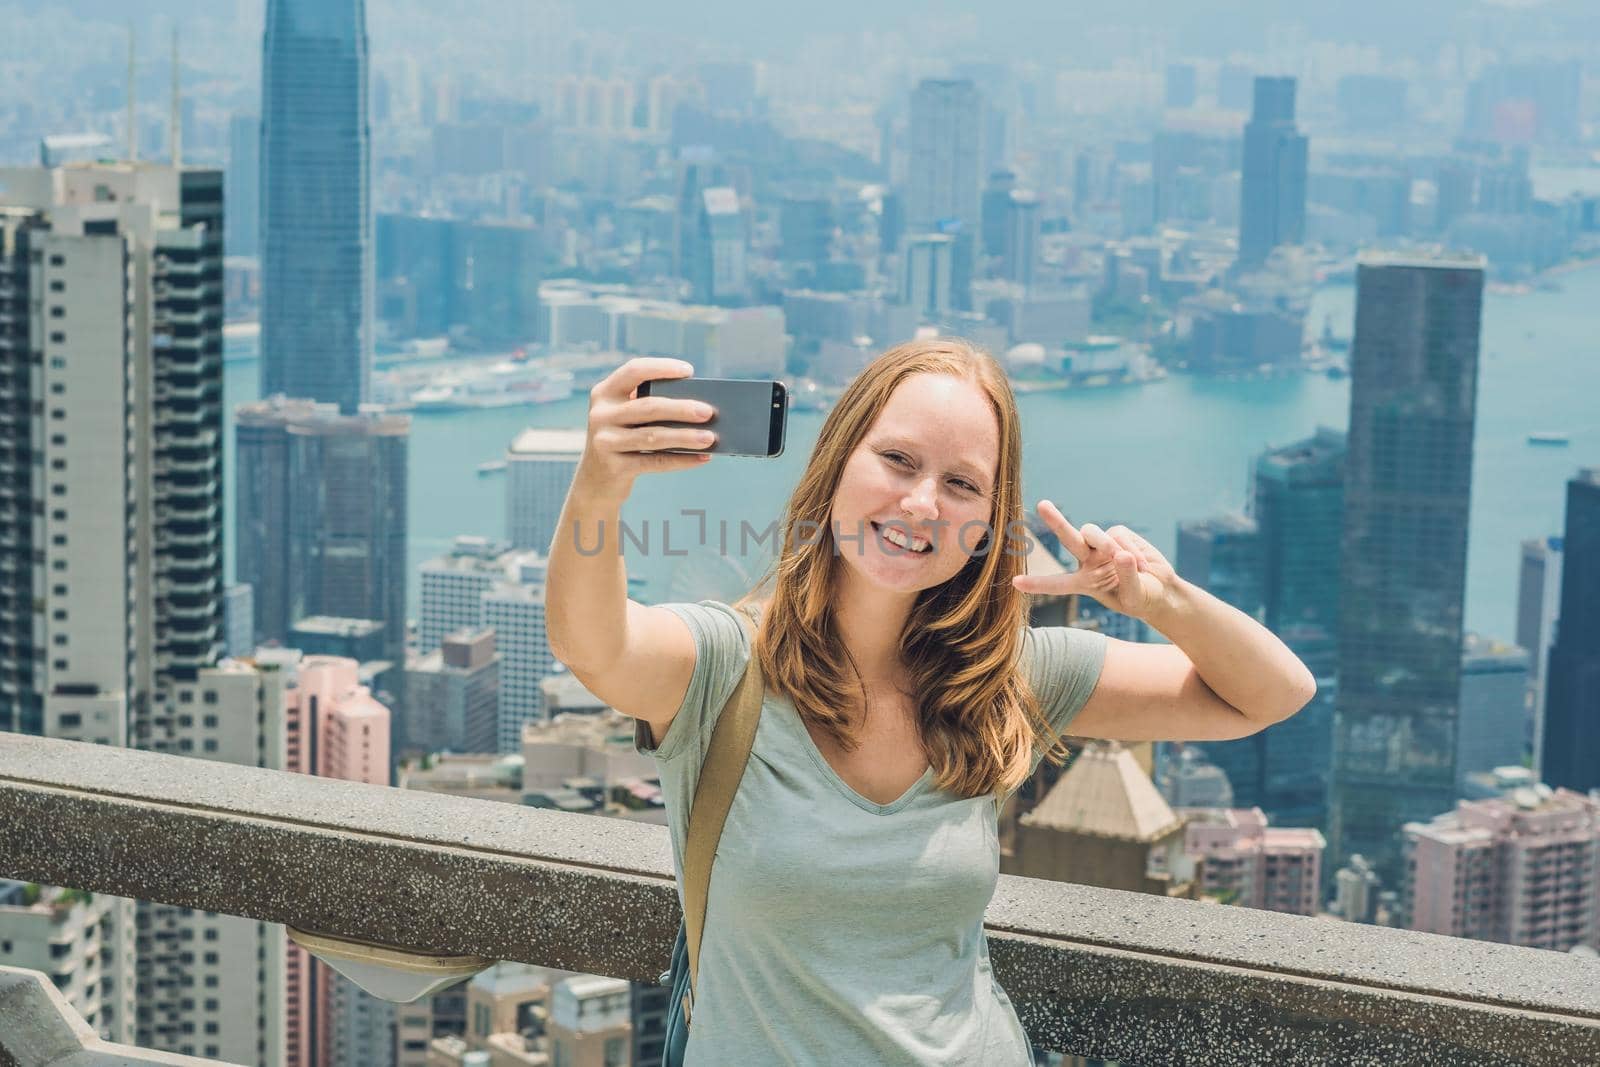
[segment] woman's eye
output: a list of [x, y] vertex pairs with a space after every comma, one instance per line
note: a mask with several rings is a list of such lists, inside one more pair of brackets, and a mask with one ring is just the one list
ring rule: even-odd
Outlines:
[[955, 485], [965, 491], [975, 493], [977, 492], [976, 487], [967, 482], [959, 480], [953, 480]]
[[893, 452], [887, 452], [883, 455], [888, 459], [898, 464], [907, 464], [909, 461], [901, 454]]

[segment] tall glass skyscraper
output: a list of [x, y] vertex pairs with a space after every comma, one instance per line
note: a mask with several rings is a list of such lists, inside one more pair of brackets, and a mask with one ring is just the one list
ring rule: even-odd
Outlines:
[[1262, 560], [1263, 622], [1302, 660], [1318, 680], [1318, 692], [1310, 704], [1288, 720], [1263, 731], [1262, 804], [1277, 825], [1325, 828], [1333, 743], [1332, 719], [1336, 696], [1337, 648], [1341, 529], [1344, 504], [1345, 434], [1321, 427], [1313, 437], [1268, 451], [1256, 461], [1251, 510], [1259, 525]]
[[1484, 262], [1478, 255], [1411, 256], [1368, 254], [1359, 259], [1341, 558], [1339, 665], [1330, 837], [1338, 864], [1358, 852], [1372, 861], [1388, 885], [1400, 883], [1400, 827], [1450, 811], [1454, 804], [1465, 577]]
[[1286, 77], [1259, 77], [1255, 79], [1253, 115], [1244, 130], [1240, 217], [1239, 260], [1244, 265], [1260, 265], [1278, 245], [1299, 243], [1303, 240], [1306, 215], [1308, 140], [1295, 126], [1295, 79]]
[[1600, 788], [1600, 468], [1585, 468], [1567, 483], [1566, 516], [1559, 615], [1547, 665], [1542, 767], [1545, 782], [1581, 792]]
[[262, 269], [261, 396], [277, 394], [338, 404], [342, 412], [351, 415], [368, 395], [372, 357], [373, 246], [371, 229], [367, 46], [363, 0], [267, 0], [265, 23], [261, 131], [261, 215]]
[[1249, 516], [1226, 516], [1179, 524], [1178, 568], [1184, 577], [1248, 614], [1255, 615], [1303, 661], [1318, 679], [1318, 692], [1312, 703], [1288, 720], [1246, 738], [1201, 744], [1208, 758], [1229, 777], [1237, 807], [1262, 807], [1274, 825], [1324, 828], [1332, 757], [1345, 434], [1321, 427], [1313, 437], [1268, 450], [1255, 461]]

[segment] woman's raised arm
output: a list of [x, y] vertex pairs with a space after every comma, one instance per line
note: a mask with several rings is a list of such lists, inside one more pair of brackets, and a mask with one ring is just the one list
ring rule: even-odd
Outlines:
[[685, 624], [670, 612], [634, 603], [626, 596], [627, 582], [618, 529], [621, 509], [638, 474], [683, 469], [706, 464], [710, 455], [644, 451], [671, 448], [704, 448], [714, 439], [708, 430], [644, 425], [662, 421], [697, 422], [710, 418], [711, 408], [695, 400], [636, 396], [637, 387], [646, 380], [689, 377], [693, 366], [674, 359], [638, 358], [629, 360], [591, 390], [586, 445], [567, 496], [550, 551], [545, 589], [546, 633], [552, 652], [597, 696], [626, 714], [655, 723], [670, 717], [682, 699], [694, 666], [694, 644]]
[[1282, 641], [1258, 621], [1179, 577], [1159, 551], [1127, 527], [1072, 526], [1053, 505], [1043, 501], [1037, 511], [1078, 561], [1079, 570], [1059, 576], [1018, 576], [1012, 581], [1023, 592], [1078, 593], [1089, 595], [1114, 610], [1145, 621], [1171, 640], [1170, 646], [1110, 640], [1094, 691], [1070, 726], [1075, 736], [1125, 740], [1218, 740], [1244, 737], [1291, 716], [1311, 700], [1317, 690], [1314, 676]]

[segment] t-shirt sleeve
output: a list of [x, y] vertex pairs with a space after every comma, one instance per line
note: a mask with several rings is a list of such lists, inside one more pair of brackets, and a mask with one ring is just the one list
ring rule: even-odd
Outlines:
[[[1088, 700], [1099, 679], [1109, 638], [1099, 631], [1064, 626], [1028, 627], [1024, 634], [1023, 657], [1043, 714], [1056, 737], [1066, 733], [1071, 723]], [[1041, 750], [1034, 754], [1034, 766], [1038, 765], [1045, 753]]]
[[686, 693], [659, 746], [652, 745], [650, 725], [640, 719], [635, 725], [635, 750], [666, 762], [690, 751], [703, 754], [721, 710], [742, 678], [749, 654], [748, 638], [732, 607], [719, 601], [706, 600], [696, 603], [671, 603], [659, 605], [684, 619], [693, 637], [696, 651], [695, 665]]

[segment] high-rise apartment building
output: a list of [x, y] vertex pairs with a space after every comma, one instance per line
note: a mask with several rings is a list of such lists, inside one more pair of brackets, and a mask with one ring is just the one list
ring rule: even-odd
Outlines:
[[519, 434], [507, 451], [507, 539], [515, 549], [549, 553], [563, 507], [586, 442], [586, 431], [530, 428]]
[[1600, 467], [1584, 469], [1567, 482], [1566, 512], [1559, 615], [1547, 665], [1542, 767], [1545, 782], [1582, 792], [1600, 788]]
[[311, 615], [370, 620], [382, 624], [383, 658], [398, 667], [404, 665], [406, 588], [408, 416], [376, 413], [341, 415], [332, 405], [278, 396], [237, 408], [237, 577], [254, 588], [255, 640], [286, 642], [293, 627]]
[[110, 954], [104, 939], [110, 935], [115, 898], [54, 887], [0, 879], [0, 965], [37, 971], [46, 975], [91, 1029], [101, 1030], [103, 964]]
[[481, 594], [498, 582], [504, 580], [517, 553], [504, 543], [477, 536], [457, 536], [449, 554], [423, 563], [420, 569], [420, 615], [418, 619], [418, 651], [425, 654], [440, 647], [446, 635], [464, 629], [477, 629], [481, 618]]
[[[64, 738], [179, 752], [185, 736], [173, 703], [223, 652], [221, 435], [222, 201], [220, 172], [150, 164], [78, 164], [0, 171], [0, 380], [8, 405], [0, 420], [0, 459], [6, 466], [0, 548], [0, 727]], [[149, 906], [109, 897], [97, 1027], [111, 1040], [165, 1047], [146, 1025], [145, 1014], [179, 1009], [142, 980], [147, 966], [136, 961]], [[252, 1049], [261, 1016], [238, 1014], [228, 1036], [248, 1030]]]
[[1577, 945], [1600, 946], [1600, 800], [1571, 791], [1536, 785], [1514, 789], [1509, 796], [1465, 802], [1429, 821], [1408, 823], [1404, 828], [1406, 863], [1405, 895], [1410, 929], [1561, 951]]
[[1295, 125], [1295, 79], [1287, 77], [1257, 77], [1254, 82], [1253, 112], [1244, 132], [1240, 214], [1239, 263], [1249, 266], [1262, 264], [1273, 249], [1281, 245], [1300, 243], [1304, 238], [1308, 173], [1308, 140]]
[[500, 659], [500, 688], [497, 750], [503, 754], [518, 752], [524, 723], [545, 720], [540, 683], [555, 669], [557, 661], [549, 647], [545, 617], [544, 588], [547, 560], [530, 553], [512, 567], [507, 579], [482, 594], [482, 625], [493, 628]]
[[[284, 701], [287, 741], [286, 770], [378, 785], [389, 784], [390, 744], [390, 713], [358, 679], [358, 663], [345, 657], [303, 656], [283, 654]], [[370, 998], [297, 945], [288, 945], [283, 955], [288, 1010], [286, 1067], [320, 1067], [324, 1064], [370, 1062], [349, 1058], [350, 1033], [366, 1033], [365, 1021], [376, 1012], [393, 1024], [393, 1005], [373, 1005]]]
[[1262, 809], [1180, 809], [1178, 814], [1185, 819], [1185, 851], [1200, 862], [1202, 891], [1239, 906], [1303, 915], [1316, 915], [1319, 909], [1321, 859], [1327, 842], [1315, 828], [1271, 827]]
[[[282, 1063], [284, 1058], [287, 1011], [284, 931], [280, 925], [164, 904], [141, 902], [137, 906], [138, 1046], [235, 1063]], [[284, 678], [275, 665], [230, 659], [196, 672], [192, 679], [174, 679], [154, 721], [158, 739], [152, 748], [192, 758], [279, 769], [287, 764], [287, 737], [284, 713]]]
[[1398, 832], [1403, 824], [1448, 810], [1455, 799], [1464, 600], [1484, 259], [1473, 255], [1414, 256], [1368, 252], [1359, 259], [1340, 568], [1339, 676], [1329, 837], [1337, 864], [1360, 852], [1392, 886], [1399, 875]]
[[368, 57], [364, 0], [267, 0], [262, 75], [260, 226], [262, 257], [261, 397], [278, 394], [336, 404], [341, 412], [352, 416], [369, 394], [372, 356], [373, 257], [368, 108]]

